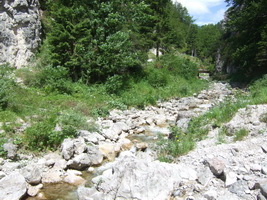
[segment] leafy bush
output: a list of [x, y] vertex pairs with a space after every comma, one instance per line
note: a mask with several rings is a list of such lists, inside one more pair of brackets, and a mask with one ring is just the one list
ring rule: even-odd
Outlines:
[[105, 85], [107, 93], [112, 94], [117, 94], [121, 92], [125, 87], [126, 86], [126, 82], [122, 76], [118, 75], [114, 75], [114, 76], [109, 77], [106, 82]]
[[[94, 131], [96, 130], [96, 126], [92, 124], [87, 123], [87, 118], [80, 113], [73, 110], [69, 110], [62, 113], [61, 114], [57, 112], [49, 113], [42, 119], [30, 127], [26, 129], [25, 134], [24, 141], [26, 142], [26, 146], [31, 150], [35, 150], [40, 151], [48, 149], [56, 149], [62, 142], [66, 138], [71, 138], [77, 136], [78, 130], [82, 129]], [[58, 129], [55, 128], [58, 127]]]
[[54, 134], [55, 136], [55, 132], [54, 130], [56, 123], [56, 116], [57, 115], [53, 114], [47, 117], [46, 117], [25, 130], [24, 140], [27, 148], [30, 150], [37, 151], [41, 151], [47, 149], [53, 149], [57, 147], [58, 144], [59, 146], [59, 141], [55, 139]]
[[154, 87], [163, 87], [167, 85], [168, 84], [169, 74], [170, 72], [165, 69], [158, 69], [153, 67], [149, 67], [147, 70], [146, 68], [147, 74], [146, 78], [149, 84]]
[[63, 94], [70, 94], [73, 92], [72, 83], [70, 79], [68, 77], [68, 72], [65, 68], [61, 67], [55, 67], [47, 66], [45, 67], [38, 70], [40, 71], [34, 72], [33, 76], [28, 76], [24, 78], [26, 78], [25, 83], [31, 86], [42, 88], [48, 93], [55, 92]]
[[178, 75], [182, 77], [187, 79], [191, 79], [196, 77], [198, 72], [197, 65], [186, 58], [172, 54], [167, 54], [162, 57], [162, 65], [172, 72], [174, 75]]

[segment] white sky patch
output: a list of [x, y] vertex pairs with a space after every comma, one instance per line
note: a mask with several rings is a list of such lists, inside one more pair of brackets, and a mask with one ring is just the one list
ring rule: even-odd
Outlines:
[[222, 0], [173, 0], [173, 2], [177, 2], [181, 3], [184, 7], [186, 7], [190, 15], [196, 20], [195, 24], [202, 25], [212, 23], [216, 23], [223, 19], [224, 17], [224, 13], [226, 10], [226, 3]]

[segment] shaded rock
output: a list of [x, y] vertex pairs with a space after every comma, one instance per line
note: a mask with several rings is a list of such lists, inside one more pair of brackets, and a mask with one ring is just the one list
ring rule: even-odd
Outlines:
[[25, 194], [27, 189], [26, 184], [26, 182], [23, 176], [20, 174], [16, 172], [13, 173], [5, 177], [0, 180], [0, 192], [1, 200], [19, 200]]
[[6, 153], [7, 151], [7, 158], [14, 159], [16, 157], [17, 153], [17, 149], [16, 145], [15, 145], [11, 143], [5, 143], [4, 145], [3, 143], [3, 148]]
[[32, 165], [34, 166], [28, 166], [22, 169], [21, 172], [21, 173], [24, 177], [27, 182], [28, 183], [32, 185], [36, 185], [40, 183], [41, 181], [41, 171], [38, 166]]
[[4, 178], [6, 175], [4, 172], [0, 171], [0, 179]]
[[237, 174], [227, 169], [228, 170], [224, 170], [225, 183], [225, 187], [228, 187], [233, 184], [237, 181]]
[[67, 163], [67, 166], [72, 169], [82, 170], [90, 166], [91, 165], [91, 161], [89, 155], [87, 153], [83, 153], [82, 154], [75, 156], [71, 161], [70, 159]]
[[98, 141], [103, 141], [106, 139], [103, 136], [96, 132], [91, 132], [84, 130], [80, 130], [79, 133], [80, 136], [84, 138], [85, 142], [89, 142], [92, 143], [97, 144], [100, 142]]
[[129, 150], [133, 145], [133, 144], [130, 140], [126, 138], [121, 138], [123, 139], [118, 140], [118, 142], [117, 142], [120, 147], [120, 148], [122, 151]]
[[96, 165], [101, 164], [103, 160], [103, 156], [102, 152], [98, 149], [98, 147], [91, 146], [87, 148], [87, 154], [88, 154], [91, 161], [92, 166], [93, 165]]
[[135, 145], [138, 151], [139, 150], [143, 151], [146, 150], [148, 147], [148, 143], [142, 142], [140, 143], [138, 143]]
[[79, 200], [101, 200], [105, 199], [103, 194], [99, 192], [95, 189], [93, 188], [87, 188], [83, 186], [80, 186], [77, 191], [78, 199]]
[[246, 190], [248, 190], [249, 189], [246, 181], [242, 180], [238, 180], [238, 181], [234, 183], [229, 187], [229, 191], [235, 194], [240, 197], [244, 197], [246, 194]]
[[61, 145], [61, 151], [62, 157], [66, 160], [68, 160], [72, 158], [74, 154], [74, 144], [73, 140], [68, 138], [69, 139], [64, 139], [63, 143]]
[[260, 190], [263, 196], [267, 198], [267, 182], [264, 182], [259, 184]]
[[208, 184], [211, 179], [212, 179], [213, 175], [212, 173], [208, 167], [206, 167], [198, 173], [198, 182], [205, 186], [206, 185]]
[[204, 193], [204, 197], [208, 200], [216, 200], [218, 195], [218, 193], [214, 190], [210, 190]]
[[261, 145], [261, 147], [264, 153], [267, 153], [267, 145], [266, 144], [262, 144], [264, 145]]
[[73, 143], [74, 141], [74, 154], [77, 154], [78, 155], [83, 153], [87, 151], [87, 147], [83, 138], [82, 137], [78, 137], [80, 138], [74, 140]]
[[213, 158], [213, 159], [207, 161], [210, 169], [212, 173], [216, 176], [220, 176], [223, 172], [225, 167], [224, 161], [217, 158]]

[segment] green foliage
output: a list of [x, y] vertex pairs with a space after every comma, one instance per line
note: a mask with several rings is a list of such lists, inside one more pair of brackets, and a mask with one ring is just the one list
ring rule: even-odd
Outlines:
[[61, 113], [56, 112], [48, 113], [43, 117], [42, 117], [30, 127], [26, 129], [24, 137], [24, 142], [26, 143], [26, 147], [30, 150], [37, 151], [49, 150], [50, 149], [55, 150], [62, 142], [65, 138], [69, 138], [76, 137], [78, 132], [77, 131], [82, 129], [85, 130], [96, 130], [96, 127], [91, 124], [87, 123], [87, 118], [80, 113], [71, 110]]
[[0, 68], [0, 111], [3, 110], [4, 110], [13, 103], [13, 95], [11, 91], [12, 91], [16, 84], [12, 78], [12, 73], [11, 75], [12, 69], [7, 65], [1, 65]]
[[146, 78], [149, 84], [153, 87], [163, 87], [167, 85], [170, 78], [169, 72], [170, 74], [170, 72], [165, 69], [158, 69], [153, 66], [146, 69], [147, 74]]
[[73, 91], [72, 84], [71, 80], [68, 79], [68, 72], [65, 68], [61, 67], [55, 67], [47, 66], [37, 71], [35, 71], [33, 75], [29, 75], [23, 78], [26, 85], [42, 88], [44, 89], [44, 91], [48, 93], [55, 92], [63, 94], [71, 94]]
[[215, 25], [212, 24], [204, 25], [198, 28], [195, 44], [197, 56], [203, 61], [207, 63], [215, 63], [218, 50], [220, 46], [220, 40], [222, 36], [222, 28], [220, 23], [219, 23]]
[[177, 75], [186, 79], [194, 79], [197, 75], [198, 71], [197, 69], [197, 65], [186, 58], [183, 58], [174, 54], [167, 54], [162, 57], [162, 65], [170, 71], [175, 75]]
[[249, 88], [250, 92], [251, 90], [252, 100], [254, 104], [266, 103], [267, 101], [267, 75], [265, 75], [260, 79], [256, 80]]
[[175, 157], [180, 156], [188, 152], [194, 148], [195, 144], [194, 140], [192, 140], [191, 136], [186, 133], [183, 132], [176, 126], [172, 128], [171, 137], [169, 140], [163, 139], [159, 142], [160, 146], [158, 153], [158, 158], [159, 156], [160, 161], [165, 162], [169, 162], [175, 158]]
[[260, 116], [260, 121], [267, 124], [267, 113], [265, 113]]
[[47, 39], [46, 43], [50, 60], [53, 66], [62, 66], [67, 69], [69, 76], [75, 81], [82, 79], [85, 83], [96, 82], [102, 82], [115, 75], [122, 75], [133, 71], [138, 70], [141, 61], [146, 50], [139, 41], [144, 41], [143, 37], [149, 30], [142, 30], [143, 35], [140, 34], [139, 30], [143, 25], [148, 23], [150, 16], [147, 6], [143, 1], [102, 1], [100, 0], [89, 2], [85, 0], [75, 1], [60, 1], [48, 1], [48, 6], [47, 10], [50, 19], [46, 25]]
[[267, 3], [265, 0], [254, 1], [250, 0], [244, 1], [231, 0], [227, 0], [227, 1], [231, 7], [227, 11], [227, 17], [225, 25], [226, 29], [224, 36], [225, 43], [224, 48], [224, 56], [226, 61], [229, 66], [234, 64], [236, 69], [245, 76], [250, 78], [250, 79], [254, 76], [258, 76], [262, 74], [267, 72], [266, 68], [267, 60], [267, 44], [266, 40], [267, 30], [267, 19], [266, 15]]
[[219, 131], [217, 139], [218, 143], [217, 141], [218, 144], [226, 143], [225, 138], [228, 134], [227, 128], [224, 126], [222, 126]]
[[237, 131], [233, 134], [236, 135], [234, 137], [234, 141], [236, 141], [243, 140], [245, 136], [246, 137], [249, 133], [249, 131], [245, 129], [241, 129]]
[[8, 152], [4, 151], [3, 145], [8, 141], [5, 134], [4, 133], [0, 133], [0, 157], [4, 157], [8, 154], [6, 153]]
[[118, 75], [114, 75], [114, 76], [108, 78], [105, 84], [105, 85], [107, 92], [107, 93], [114, 94], [122, 92], [122, 91], [126, 86], [127, 83], [126, 82], [123, 77]]

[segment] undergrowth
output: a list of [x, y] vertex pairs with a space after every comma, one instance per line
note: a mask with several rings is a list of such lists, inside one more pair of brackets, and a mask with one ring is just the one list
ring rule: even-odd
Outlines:
[[[38, 68], [26, 68], [15, 70], [11, 70], [8, 66], [0, 67], [2, 76], [2, 80], [0, 95], [0, 121], [9, 124], [8, 129], [3, 129], [3, 137], [17, 144], [20, 149], [33, 151], [37, 151], [55, 150], [66, 137], [76, 137], [79, 130], [96, 130], [97, 127], [92, 122], [94, 118], [107, 115], [111, 109], [126, 109], [132, 107], [144, 108], [147, 105], [155, 104], [159, 100], [165, 100], [174, 97], [178, 97], [187, 96], [199, 91], [207, 86], [207, 82], [197, 79], [195, 75], [196, 65], [185, 59], [178, 58], [174, 55], [163, 56], [162, 59], [144, 66], [142, 73], [123, 76], [116, 75], [109, 77], [105, 83], [93, 84], [86, 84], [81, 81], [73, 82], [67, 76], [66, 70], [60, 67], [55, 68], [50, 66]], [[175, 63], [168, 60], [173, 59], [180, 62]], [[20, 78], [20, 82], [16, 82], [16, 78]], [[17, 120], [22, 123], [16, 124]], [[27, 127], [22, 128], [27, 123]]]

